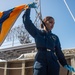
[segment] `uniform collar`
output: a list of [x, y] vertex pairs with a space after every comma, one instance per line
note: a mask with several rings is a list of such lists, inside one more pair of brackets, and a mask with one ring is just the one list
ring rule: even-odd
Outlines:
[[51, 30], [47, 32], [44, 30], [43, 31], [48, 34], [52, 34], [52, 31]]
[[49, 32], [48, 30], [48, 33], [52, 33], [51, 29]]

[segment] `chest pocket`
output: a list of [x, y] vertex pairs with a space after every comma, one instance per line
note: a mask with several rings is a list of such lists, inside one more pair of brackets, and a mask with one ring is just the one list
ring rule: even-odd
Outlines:
[[52, 35], [47, 35], [46, 40], [47, 38], [47, 47], [51, 47], [49, 48], [54, 49], [55, 47], [56, 42], [55, 44], [56, 40], [56, 37], [55, 36], [51, 34]]

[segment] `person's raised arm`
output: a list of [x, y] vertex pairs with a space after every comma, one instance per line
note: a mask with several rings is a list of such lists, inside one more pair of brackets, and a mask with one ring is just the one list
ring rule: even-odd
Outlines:
[[23, 22], [26, 29], [30, 34], [31, 36], [35, 38], [39, 30], [37, 29], [30, 19], [30, 12], [31, 8], [36, 8], [33, 6], [35, 5], [31, 6], [27, 9], [23, 15]]

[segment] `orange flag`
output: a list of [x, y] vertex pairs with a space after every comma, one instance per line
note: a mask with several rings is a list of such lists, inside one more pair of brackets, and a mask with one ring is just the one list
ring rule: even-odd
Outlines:
[[0, 47], [1, 45], [5, 39], [12, 26], [13, 26], [15, 22], [23, 10], [27, 9], [29, 7], [26, 5], [23, 5], [15, 7], [14, 8], [7, 11], [0, 12]]

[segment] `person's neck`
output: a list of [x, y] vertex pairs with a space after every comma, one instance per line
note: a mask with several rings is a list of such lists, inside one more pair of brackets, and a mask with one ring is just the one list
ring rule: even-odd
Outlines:
[[45, 32], [51, 32], [51, 30], [48, 30], [44, 29]]

